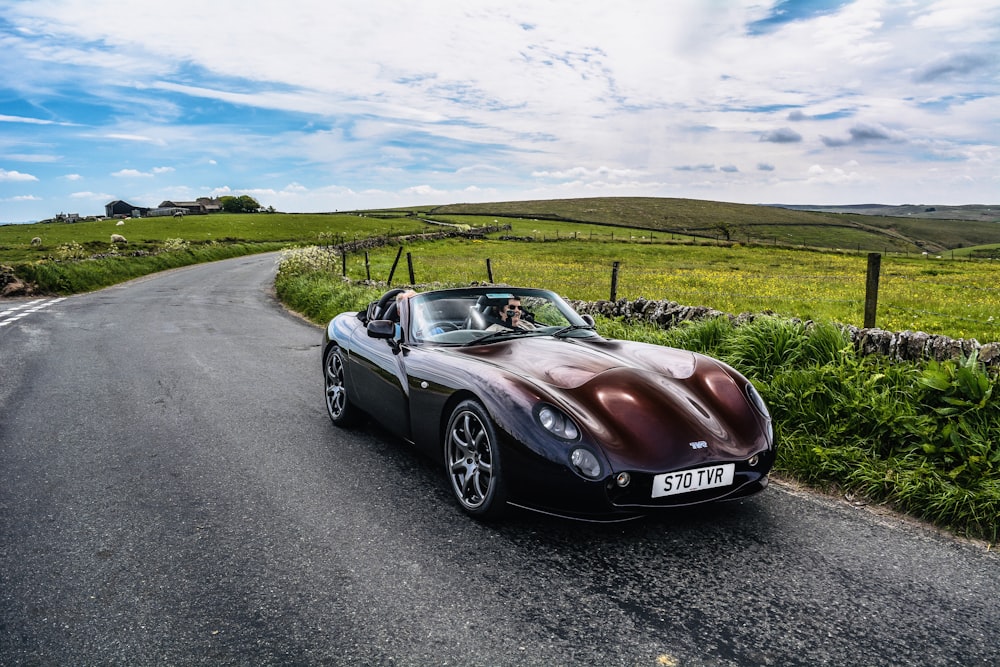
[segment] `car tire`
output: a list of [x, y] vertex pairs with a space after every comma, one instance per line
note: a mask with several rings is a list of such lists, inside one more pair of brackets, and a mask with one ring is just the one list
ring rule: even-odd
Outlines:
[[332, 422], [336, 425], [342, 427], [352, 426], [361, 420], [361, 412], [351, 401], [349, 388], [347, 384], [345, 362], [343, 354], [338, 346], [332, 346], [327, 350], [324, 360], [325, 391], [327, 412]]
[[465, 512], [479, 519], [498, 519], [506, 509], [506, 488], [503, 478], [499, 442], [493, 422], [482, 406], [477, 401], [467, 400], [460, 403], [452, 413], [445, 432], [444, 447], [444, 459], [449, 482], [456, 498]]

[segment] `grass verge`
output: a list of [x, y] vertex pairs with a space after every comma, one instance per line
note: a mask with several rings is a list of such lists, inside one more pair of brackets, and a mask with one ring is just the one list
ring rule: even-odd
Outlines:
[[35, 284], [41, 292], [56, 294], [70, 294], [91, 291], [157, 272], [189, 265], [252, 254], [279, 250], [287, 244], [277, 243], [242, 243], [220, 244], [212, 243], [200, 246], [186, 246], [145, 256], [105, 256], [96, 258], [16, 264], [14, 271], [20, 279]]

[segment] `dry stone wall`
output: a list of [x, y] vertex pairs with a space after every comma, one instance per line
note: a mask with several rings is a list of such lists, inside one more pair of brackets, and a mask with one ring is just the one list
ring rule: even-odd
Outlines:
[[[864, 355], [878, 354], [899, 361], [943, 360], [956, 359], [976, 353], [981, 361], [988, 367], [995, 369], [1000, 368], [1000, 342], [981, 344], [974, 339], [953, 339], [945, 336], [911, 331], [893, 332], [875, 328], [861, 328], [844, 325], [843, 329], [858, 352]], [[650, 323], [665, 329], [673, 327], [685, 321], [693, 321], [717, 317], [727, 317], [737, 325], [771, 313], [733, 315], [706, 307], [686, 306], [667, 300], [649, 300], [640, 298], [633, 300], [620, 299], [616, 301], [570, 301], [577, 312], [634, 322]]]

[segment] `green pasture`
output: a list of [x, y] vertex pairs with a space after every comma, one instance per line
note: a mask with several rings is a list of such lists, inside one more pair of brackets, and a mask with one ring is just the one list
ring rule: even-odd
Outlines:
[[[824, 240], [833, 248], [822, 252], [789, 242], [726, 241], [676, 232], [551, 219], [440, 213], [428, 211], [438, 222], [474, 226], [510, 224], [510, 230], [491, 234], [489, 238], [420, 243], [408, 246], [417, 283], [464, 283], [487, 280], [486, 260], [490, 258], [495, 282], [548, 286], [573, 299], [604, 299], [610, 296], [612, 264], [619, 261], [617, 298], [665, 299], [733, 313], [771, 311], [785, 316], [862, 326], [867, 252], [852, 245], [858, 229], [819, 225], [824, 234], [841, 228], [842, 238]], [[208, 261], [224, 256], [302, 245], [328, 246], [376, 236], [384, 240], [406, 234], [447, 229], [410, 210], [361, 214], [242, 214], [130, 219], [120, 228], [114, 220], [0, 226], [0, 264], [13, 266], [16, 273], [50, 291], [67, 292], [93, 289], [180, 262]], [[917, 330], [986, 342], [1000, 340], [997, 321], [1000, 310], [996, 261], [970, 261], [960, 253], [927, 254], [903, 250], [883, 257], [877, 326], [891, 330]], [[369, 250], [367, 267], [362, 253], [346, 257], [349, 277], [386, 281], [399, 246], [389, 245]], [[763, 208], [684, 201], [689, 216], [704, 208], [709, 223], [727, 214], [743, 216]], [[632, 214], [633, 201], [599, 200], [606, 207], [596, 213], [585, 208], [593, 200], [584, 200], [570, 213], [605, 218]], [[409, 265], [402, 257], [393, 277], [394, 284], [409, 283]], [[112, 246], [109, 237], [117, 232], [129, 239], [126, 245]], [[757, 229], [776, 233], [797, 228], [762, 226]], [[776, 209], [778, 217], [802, 214]], [[331, 263], [330, 272], [340, 272], [340, 261]], [[150, 258], [168, 252], [172, 257]], [[218, 246], [235, 247], [224, 252]]]
[[[486, 260], [490, 260], [494, 281], [511, 284], [545, 286], [573, 299], [596, 300], [610, 298], [613, 263], [619, 261], [617, 298], [669, 300], [685, 305], [704, 306], [731, 313], [770, 311], [785, 316], [863, 326], [867, 255], [752, 246], [693, 245], [681, 242], [593, 242], [565, 237], [562, 241], [541, 243], [489, 240], [449, 240], [416, 244], [407, 247], [417, 283], [467, 284], [488, 279]], [[984, 343], [1000, 340], [1000, 263], [943, 259], [927, 256], [892, 255], [882, 258], [877, 326], [889, 330], [917, 330], [960, 338], [974, 338]], [[387, 281], [399, 247], [370, 249], [366, 268], [364, 253], [349, 254], [346, 259], [348, 278]], [[403, 254], [393, 276], [393, 284], [409, 283], [409, 265]]]
[[978, 219], [936, 219], [912, 216], [882, 216], [796, 210], [777, 207], [673, 198], [606, 197], [598, 198], [454, 204], [427, 208], [424, 212], [435, 217], [458, 215], [483, 218], [500, 217], [557, 221], [569, 225], [582, 223], [634, 228], [698, 236], [702, 238], [745, 243], [749, 240], [758, 243], [879, 252], [920, 253], [924, 251], [935, 253], [972, 246], [1000, 243], [1000, 224], [992, 220]]
[[[42, 223], [0, 226], [0, 265], [57, 258], [60, 245], [76, 243], [96, 254], [109, 247], [111, 234], [120, 234], [128, 240], [127, 250], [158, 250], [166, 239], [180, 239], [193, 243], [283, 243], [291, 245], [306, 243], [336, 243], [366, 237], [414, 233], [426, 230], [428, 226], [414, 218], [385, 218], [340, 214], [215, 214], [206, 216], [162, 217], [126, 219], [121, 227], [114, 219], [84, 221], [73, 223]], [[36, 237], [42, 240], [38, 246], [31, 246], [31, 240]]]
[[616, 241], [630, 240], [639, 242], [682, 241], [705, 245], [725, 245], [738, 244], [805, 249], [828, 249], [836, 251], [873, 252], [920, 255], [922, 248], [911, 240], [898, 235], [835, 221], [819, 224], [759, 224], [722, 227], [683, 227], [685, 231], [669, 228], [664, 229], [550, 220], [535, 218], [488, 217], [467, 215], [433, 215], [433, 220], [464, 224], [476, 227], [495, 220], [500, 224], [511, 224], [511, 234], [543, 241], [571, 238], [591, 240]]

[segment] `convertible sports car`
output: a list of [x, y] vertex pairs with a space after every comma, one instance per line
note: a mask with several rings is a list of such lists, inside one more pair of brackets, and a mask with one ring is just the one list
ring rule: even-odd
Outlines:
[[601, 521], [629, 519], [663, 509], [743, 497], [765, 489], [775, 457], [774, 433], [767, 408], [752, 384], [732, 368], [707, 356], [662, 346], [606, 339], [595, 333], [592, 317], [579, 315], [559, 296], [545, 289], [478, 287], [413, 293], [393, 288], [360, 313], [341, 313], [328, 324], [323, 346], [326, 404], [330, 418], [337, 426], [348, 427], [367, 416], [441, 462], [458, 503], [468, 514], [485, 519], [499, 517], [509, 504], [562, 516]]

